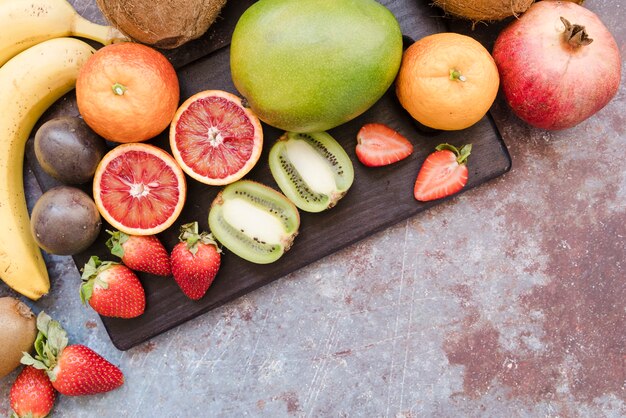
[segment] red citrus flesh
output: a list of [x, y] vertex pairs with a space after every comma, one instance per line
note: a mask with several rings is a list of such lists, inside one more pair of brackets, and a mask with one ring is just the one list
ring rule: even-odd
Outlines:
[[176, 112], [170, 128], [170, 143], [173, 155], [184, 171], [191, 177], [203, 183], [211, 185], [225, 185], [240, 179], [252, 169], [260, 157], [263, 140], [263, 133], [260, 121], [254, 113], [243, 105], [238, 97], [230, 93], [217, 90], [208, 90], [196, 94], [185, 101]]
[[169, 227], [179, 215], [185, 202], [186, 188], [184, 173], [171, 156], [161, 149], [151, 145], [139, 143], [121, 145], [111, 150], [99, 164], [94, 177], [93, 188], [94, 200], [102, 216], [114, 227], [130, 235], [151, 235], [161, 232]]

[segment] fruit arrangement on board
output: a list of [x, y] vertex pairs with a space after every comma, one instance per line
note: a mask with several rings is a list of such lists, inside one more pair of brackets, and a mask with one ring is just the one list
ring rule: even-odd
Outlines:
[[[3, 282], [34, 302], [48, 292], [50, 284], [41, 251], [64, 256], [87, 252], [100, 235], [107, 233], [111, 259], [92, 256], [82, 269], [80, 300], [104, 317], [135, 318], [146, 312], [146, 292], [138, 273], [174, 281], [188, 300], [203, 299], [218, 275], [223, 257], [238, 257], [256, 265], [274, 263], [286, 254], [300, 234], [301, 211], [322, 215], [339, 205], [359, 178], [354, 171], [390, 169], [414, 160], [415, 148], [426, 148], [396, 127], [377, 121], [363, 125], [353, 138], [355, 162], [329, 131], [364, 114], [391, 88], [402, 108], [425, 130], [459, 131], [477, 124], [488, 112], [501, 88], [513, 114], [539, 129], [567, 129], [594, 115], [610, 101], [619, 88], [621, 60], [615, 40], [595, 14], [574, 2], [483, 0], [475, 7], [462, 0], [434, 2], [450, 14], [474, 21], [495, 20], [518, 15], [498, 36], [492, 53], [471, 37], [449, 32], [428, 35], [407, 45], [394, 13], [375, 0], [340, 2], [333, 0], [259, 0], [242, 13], [233, 31], [230, 48], [230, 74], [236, 91], [229, 92], [210, 85], [181, 102], [178, 74], [164, 54], [153, 47], [175, 48], [204, 34], [227, 1], [188, 2], [183, 0], [155, 5], [142, 0], [97, 2], [111, 26], [98, 25], [81, 18], [66, 0], [8, 0], [0, 3], [0, 21], [7, 36], [0, 37], [0, 147], [0, 269]], [[52, 408], [56, 395], [85, 395], [112, 390], [124, 383], [122, 371], [83, 345], [68, 345], [66, 331], [43, 312], [36, 318], [26, 305], [11, 298], [1, 298], [0, 314], [10, 326], [0, 328], [1, 337], [12, 344], [0, 353], [0, 376], [10, 373], [22, 362], [25, 366], [11, 390], [11, 405], [17, 415], [45, 416]], [[413, 192], [416, 205], [456, 194], [467, 185], [472, 144], [440, 144], [416, 165]], [[22, 178], [26, 141], [33, 132], [35, 158], [45, 173], [64, 185], [45, 191], [28, 214]], [[177, 225], [188, 199], [188, 181], [217, 189], [215, 199], [206, 203], [206, 217]], [[79, 115], [54, 118], [32, 131], [46, 109], [74, 87]], [[268, 165], [277, 189], [245, 177], [261, 162]], [[179, 242], [168, 248], [158, 234], [178, 228]], [[284, 132], [279, 138], [264, 138], [264, 124]], [[150, 141], [166, 132], [169, 148], [156, 145]], [[154, 26], [153, 12], [176, 24]], [[99, 41], [97, 48], [77, 37]], [[260, 160], [265, 147], [268, 161]]]

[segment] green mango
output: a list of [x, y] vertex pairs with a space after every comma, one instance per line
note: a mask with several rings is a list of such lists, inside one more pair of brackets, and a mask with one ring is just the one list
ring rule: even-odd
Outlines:
[[299, 132], [318, 132], [327, 130], [351, 120], [369, 109], [387, 90], [393, 82], [400, 66], [403, 49], [401, 29], [394, 15], [381, 4], [373, 0], [260, 0], [245, 11], [237, 23], [232, 38], [230, 54], [231, 73], [234, 85], [260, 119], [270, 125], [286, 131]]

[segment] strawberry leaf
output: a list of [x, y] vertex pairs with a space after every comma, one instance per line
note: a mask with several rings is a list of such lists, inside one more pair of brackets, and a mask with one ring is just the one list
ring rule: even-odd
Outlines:
[[88, 301], [89, 301], [91, 297], [93, 292], [94, 280], [89, 280], [85, 282], [80, 286], [80, 293], [79, 291], [81, 301], [83, 305], [86, 305]]
[[48, 334], [47, 343], [44, 347], [50, 348], [50, 352], [56, 357], [61, 353], [68, 343], [67, 333], [61, 326], [59, 322], [55, 321], [51, 321], [49, 327]]
[[44, 361], [44, 363], [48, 363], [50, 364], [53, 362], [49, 359], [53, 359], [56, 357], [55, 353], [51, 347], [47, 344], [43, 346], [43, 350], [42, 361]]
[[49, 368], [40, 360], [38, 360], [32, 357], [29, 353], [23, 352], [23, 355], [20, 361], [23, 365], [32, 366], [37, 369], [42, 370], [46, 370]]
[[107, 230], [106, 232], [112, 236], [106, 241], [106, 245], [110, 250], [112, 254], [120, 258], [123, 258], [124, 252], [123, 244], [129, 240], [130, 236], [120, 231], [111, 231]]
[[459, 154], [457, 158], [457, 162], [460, 164], [464, 164], [467, 160], [469, 156], [471, 153], [472, 148], [472, 144], [466, 144], [460, 149]]
[[195, 255], [197, 251], [197, 244], [201, 237], [198, 232], [199, 230], [198, 223], [196, 222], [186, 224], [182, 225], [180, 230], [179, 239], [181, 242], [185, 242], [188, 250]]
[[37, 319], [36, 323], [38, 331], [43, 334], [44, 337], [47, 337], [48, 330], [49, 324], [52, 320], [50, 316], [48, 316], [45, 312], [41, 311], [37, 317]]
[[197, 222], [192, 222], [194, 223], [189, 223], [182, 226], [180, 231], [179, 240], [186, 243], [187, 248], [194, 256], [197, 252], [198, 248], [198, 243], [210, 245], [215, 245], [218, 252], [222, 252], [220, 248], [212, 235], [206, 232], [199, 233], [199, 228]]
[[[84, 306], [88, 303], [91, 298], [93, 293], [94, 287], [97, 283], [102, 289], [108, 289], [109, 285], [108, 283], [100, 278], [96, 272], [96, 276], [91, 278], [82, 282], [84, 283], [80, 286], [80, 290], [79, 292], [81, 301]], [[112, 264], [103, 263], [103, 266], [105, 266], [105, 269], [110, 267]], [[99, 268], [97, 272], [100, 272]]]
[[223, 252], [222, 251], [217, 242], [214, 238], [212, 234], [204, 232], [201, 235], [200, 243], [201, 242], [207, 245], [213, 245], [216, 247], [216, 251], [219, 253]]
[[83, 266], [81, 280], [87, 280], [96, 275], [97, 273], [98, 267], [102, 264], [98, 256], [91, 256], [87, 263]]
[[43, 356], [46, 339], [45, 335], [43, 333], [39, 332], [34, 343], [35, 352], [36, 352], [39, 358], [42, 358]]
[[188, 223], [181, 226], [179, 238], [181, 241], [185, 241], [187, 239], [185, 239], [187, 235], [198, 235], [199, 231], [199, 229], [198, 222], [190, 222], [192, 223]]
[[463, 146], [460, 150], [453, 145], [447, 143], [443, 143], [438, 145], [435, 149], [438, 151], [447, 150], [452, 152], [456, 155], [456, 159], [458, 164], [464, 164], [468, 158], [471, 152], [472, 148], [472, 144], [467, 144]]
[[195, 255], [197, 252], [197, 245], [199, 241], [199, 236], [194, 236], [196, 237], [189, 237], [187, 240], [187, 248], [191, 253]]
[[453, 151], [452, 152], [458, 156], [459, 155], [459, 151], [457, 147], [453, 145], [447, 143], [443, 143], [438, 145], [434, 148], [438, 151], [445, 150]]
[[49, 371], [55, 367], [58, 357], [68, 344], [67, 334], [58, 321], [52, 320], [45, 312], [41, 311], [37, 318], [37, 326], [39, 331], [34, 344], [35, 350], [37, 354], [34, 358], [29, 353], [24, 353], [21, 362], [27, 365], [31, 365], [36, 368]]
[[112, 266], [120, 263], [110, 261], [106, 261], [102, 262], [97, 256], [92, 256], [82, 269], [83, 273], [81, 277], [83, 282], [87, 282], [91, 280], [98, 280], [98, 284], [105, 288], [109, 286], [103, 281], [98, 279], [98, 275]]

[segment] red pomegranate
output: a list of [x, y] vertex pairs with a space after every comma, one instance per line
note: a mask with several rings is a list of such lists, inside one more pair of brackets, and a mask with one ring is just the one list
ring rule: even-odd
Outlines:
[[620, 82], [621, 60], [615, 39], [597, 16], [589, 10], [572, 2], [552, 1], [542, 1], [533, 4], [520, 18], [509, 25], [500, 33], [494, 45], [493, 56], [499, 70], [502, 88], [507, 101], [516, 115], [531, 125], [542, 129], [555, 130], [570, 128], [590, 117], [604, 107], [616, 94]]

